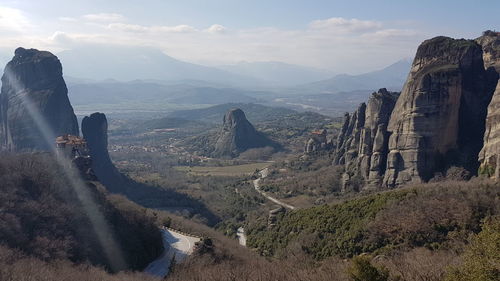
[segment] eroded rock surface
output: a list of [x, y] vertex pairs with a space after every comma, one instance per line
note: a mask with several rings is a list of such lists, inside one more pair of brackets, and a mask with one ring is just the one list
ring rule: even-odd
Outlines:
[[81, 127], [83, 136], [87, 143], [89, 154], [92, 159], [92, 169], [99, 180], [112, 192], [123, 192], [119, 185], [124, 179], [112, 162], [109, 155], [108, 148], [108, 133], [107, 135], [108, 125], [105, 114], [97, 112], [83, 118]]
[[273, 147], [277, 147], [277, 144], [273, 142], [256, 130], [252, 124], [247, 119], [244, 113], [241, 109], [236, 108], [228, 111], [223, 118], [223, 125], [216, 141], [214, 155], [218, 157], [225, 156], [234, 157], [251, 148], [257, 148], [269, 146]]
[[390, 133], [389, 150], [384, 186], [392, 187], [406, 183], [428, 181], [438, 172], [443, 172], [451, 166], [463, 167], [474, 173], [478, 168], [477, 156], [482, 146], [485, 127], [486, 109], [491, 99], [497, 79], [484, 69], [482, 47], [473, 40], [455, 39], [444, 37], [437, 37], [423, 42], [418, 49], [407, 81], [392, 113], [388, 127]]
[[[500, 178], [500, 81], [498, 79], [496, 88], [491, 101], [488, 107], [488, 112], [486, 122], [486, 128], [484, 138], [484, 145], [479, 155], [479, 159], [481, 166], [479, 172], [488, 176], [498, 179]], [[500, 73], [500, 33], [496, 32], [485, 32], [481, 37], [476, 40], [483, 48], [483, 57], [485, 69], [494, 70], [498, 73]]]
[[352, 115], [346, 114], [344, 118], [344, 123], [337, 141], [337, 147], [334, 156], [334, 165], [345, 165], [346, 171], [343, 177], [344, 189], [348, 189], [351, 181], [354, 180], [363, 181], [372, 186], [380, 185], [385, 169], [387, 151], [388, 135], [386, 128], [392, 111], [399, 93], [394, 92], [390, 92], [385, 89], [380, 89], [379, 91], [372, 94], [367, 104], [362, 103]]
[[489, 32], [476, 40], [454, 39], [446, 37], [437, 37], [423, 42], [418, 49], [407, 80], [399, 97], [395, 94], [382, 90], [372, 96], [366, 106], [362, 104], [352, 115], [346, 114], [341, 132], [338, 138], [333, 164], [346, 166], [342, 180], [345, 190], [349, 190], [356, 186], [365, 188], [374, 187], [391, 188], [407, 183], [425, 182], [435, 177], [442, 178], [449, 171], [459, 170], [468, 175], [477, 174], [481, 160], [481, 169], [491, 175], [500, 173], [498, 168], [500, 144], [500, 87], [498, 83], [499, 55], [499, 33]]
[[58, 136], [66, 134], [79, 135], [77, 120], [67, 95], [68, 91], [62, 75], [62, 67], [58, 58], [49, 52], [32, 49], [17, 48], [12, 60], [6, 65], [4, 74], [2, 78], [2, 86], [0, 96], [0, 147], [11, 151], [34, 150], [50, 150], [53, 146], [53, 140]]

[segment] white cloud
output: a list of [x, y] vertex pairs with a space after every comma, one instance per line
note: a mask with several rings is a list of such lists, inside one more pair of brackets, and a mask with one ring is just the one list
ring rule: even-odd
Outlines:
[[210, 33], [225, 33], [226, 29], [225, 27], [219, 24], [214, 24], [212, 25], [206, 30]]
[[374, 33], [363, 34], [362, 37], [366, 38], [383, 40], [387, 40], [396, 39], [400, 40], [405, 38], [410, 39], [416, 36], [418, 36], [418, 32], [414, 30], [406, 29], [384, 29], [373, 32]]
[[[249, 29], [229, 28], [216, 23], [205, 28], [198, 28], [187, 24], [171, 25], [146, 25], [131, 21], [118, 14], [104, 14], [117, 16], [94, 16], [86, 15], [87, 21], [82, 16], [74, 18], [58, 18], [46, 26], [40, 23], [32, 24], [37, 27], [21, 34], [10, 34], [4, 30], [25, 30], [24, 26], [30, 24], [21, 11], [9, 12], [10, 19], [4, 18], [5, 10], [0, 9], [0, 46], [8, 46], [14, 48], [20, 45], [52, 50], [70, 48], [84, 44], [89, 46], [93, 44], [137, 46], [147, 46], [161, 49], [173, 57], [187, 61], [212, 65], [229, 64], [240, 61], [278, 61], [328, 69], [337, 72], [347, 72], [356, 73], [373, 70], [387, 65], [404, 57], [413, 56], [416, 48], [422, 40], [430, 37], [433, 33], [425, 33], [411, 28], [412, 24], [341, 18], [318, 19], [300, 28], [288, 29], [273, 27], [260, 27]], [[120, 18], [120, 21], [103, 21]], [[224, 36], [214, 36], [214, 34], [224, 34]], [[82, 21], [85, 24], [74, 24]]]
[[323, 20], [316, 20], [310, 23], [309, 26], [312, 29], [319, 29], [328, 30], [341, 33], [360, 32], [367, 32], [377, 30], [382, 28], [382, 23], [377, 21], [361, 20], [353, 18], [354, 19], [347, 19], [339, 17], [336, 17]]
[[0, 7], [0, 31], [5, 32], [13, 32], [17, 33], [22, 32], [26, 30], [26, 28], [30, 27], [31, 25], [29, 21], [22, 11], [17, 9], [5, 7]]
[[58, 17], [59, 21], [66, 22], [76, 22], [77, 20], [77, 18], [71, 17], [59, 17], [59, 19]]
[[57, 44], [66, 45], [73, 43], [73, 40], [67, 33], [59, 31], [57, 31], [49, 37], [49, 41], [50, 40]]
[[185, 33], [188, 33], [197, 31], [196, 28], [193, 27], [188, 25], [179, 25], [175, 26], [154, 26], [150, 28], [154, 31], [157, 30], [163, 32]]
[[85, 20], [95, 22], [117, 22], [125, 20], [125, 18], [123, 15], [115, 13], [98, 13], [96, 14], [90, 14], [84, 15], [81, 17]]
[[[385, 23], [373, 21], [354, 19], [332, 18], [323, 20], [316, 20], [302, 28], [294, 29], [283, 29], [272, 27], [262, 27], [251, 29], [232, 29], [229, 34], [225, 26], [215, 24], [205, 29], [198, 29], [188, 25], [166, 26], [150, 26], [126, 23], [111, 23], [106, 25], [108, 32], [99, 36], [79, 36], [78, 40], [88, 43], [95, 42], [101, 43], [112, 42], [117, 44], [149, 46], [160, 48], [170, 55], [179, 59], [193, 62], [213, 65], [222, 64], [229, 64], [239, 61], [281, 61], [289, 63], [329, 69], [338, 72], [347, 72], [356, 73], [378, 69], [402, 58], [411, 56], [418, 45], [424, 38], [423, 34], [410, 29], [391, 24], [391, 28], [385, 28]], [[213, 34], [224, 32], [226, 36], [213, 36]]]
[[153, 33], [157, 32], [176, 33], [189, 33], [197, 31], [194, 27], [188, 25], [166, 26], [146, 26], [134, 24], [118, 23], [112, 23], [107, 25], [108, 29], [127, 32], [142, 33]]
[[107, 28], [113, 30], [129, 32], [139, 32], [137, 33], [147, 32], [148, 30], [148, 28], [144, 26], [134, 24], [116, 23], [112, 23], [108, 25]]

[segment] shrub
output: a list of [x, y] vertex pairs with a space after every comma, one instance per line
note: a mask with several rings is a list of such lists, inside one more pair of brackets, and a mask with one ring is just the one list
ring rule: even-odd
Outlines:
[[455, 267], [451, 269], [445, 280], [448, 281], [489, 281], [500, 280], [500, 216], [495, 216], [497, 217], [488, 218], [483, 225], [482, 231], [478, 234], [472, 236], [470, 243], [467, 247], [463, 257], [463, 264], [458, 267]]
[[352, 259], [352, 264], [347, 271], [349, 276], [351, 280], [356, 281], [386, 281], [389, 277], [389, 273], [387, 269], [383, 268], [379, 268], [371, 264], [371, 258], [366, 255], [361, 256], [357, 256]]

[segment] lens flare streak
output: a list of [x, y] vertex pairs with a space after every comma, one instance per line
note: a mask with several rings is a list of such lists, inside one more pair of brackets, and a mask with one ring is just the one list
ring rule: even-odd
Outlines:
[[71, 160], [63, 155], [58, 153], [54, 144], [54, 139], [55, 135], [38, 108], [31, 100], [29, 93], [16, 76], [7, 67], [5, 73], [8, 82], [21, 98], [21, 102], [40, 132], [48, 147], [50, 147], [53, 154], [64, 175], [68, 180], [77, 197], [85, 211], [88, 218], [92, 225], [94, 231], [110, 265], [112, 271], [119, 271], [127, 268], [123, 253], [115, 239], [113, 233], [100, 209], [96, 203], [84, 181], [81, 177], [79, 172], [72, 164]]

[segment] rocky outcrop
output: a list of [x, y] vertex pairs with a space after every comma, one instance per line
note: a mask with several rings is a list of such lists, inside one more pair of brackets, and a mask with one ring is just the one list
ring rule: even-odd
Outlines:
[[62, 67], [58, 58], [49, 52], [32, 49], [17, 48], [12, 60], [6, 65], [4, 74], [2, 78], [2, 86], [0, 96], [0, 147], [11, 151], [32, 150], [50, 150], [53, 146], [53, 141], [57, 136], [66, 134], [79, 135], [77, 120], [68, 98], [66, 85], [62, 75]]
[[257, 148], [269, 146], [277, 148], [278, 145], [257, 131], [254, 127], [246, 118], [244, 112], [240, 109], [230, 109], [225, 115], [223, 119], [223, 125], [215, 143], [215, 150], [213, 154], [218, 157], [225, 156], [234, 157], [251, 148]]
[[328, 141], [327, 136], [327, 132], [324, 128], [323, 130], [316, 130], [311, 132], [310, 137], [306, 142], [304, 149], [304, 153], [308, 154], [320, 151], [329, 150], [334, 147], [331, 141], [332, 140]]
[[97, 112], [83, 118], [81, 127], [83, 136], [86, 141], [89, 154], [92, 159], [92, 169], [99, 180], [112, 192], [124, 192], [120, 188], [120, 184], [123, 184], [124, 178], [122, 174], [120, 174], [112, 162], [108, 152], [108, 133], [107, 135], [108, 125], [105, 114]]
[[270, 228], [276, 226], [276, 224], [278, 220], [278, 218], [281, 214], [286, 213], [286, 209], [282, 206], [280, 206], [276, 208], [269, 211], [268, 220], [268, 227]]
[[[484, 145], [479, 155], [479, 160], [481, 164], [479, 171], [482, 174], [499, 179], [500, 177], [500, 80], [498, 80], [496, 88], [491, 101], [488, 107], [488, 112], [486, 122], [486, 128], [484, 138]], [[493, 69], [498, 73], [500, 73], [500, 32], [495, 32], [487, 31], [481, 37], [476, 40], [483, 48], [483, 57], [485, 69], [492, 71]]]
[[394, 92], [390, 92], [385, 89], [380, 89], [379, 91], [372, 94], [367, 104], [361, 104], [355, 112], [350, 116], [347, 112], [344, 118], [344, 123], [337, 140], [337, 146], [334, 156], [334, 165], [345, 165], [346, 172], [343, 177], [344, 189], [354, 188], [353, 183], [356, 179], [365, 183], [369, 183], [369, 186], [380, 185], [385, 169], [388, 139], [387, 127], [389, 119], [399, 93]]
[[463, 171], [463, 175], [475, 175], [479, 167], [478, 155], [482, 164], [481, 169], [489, 174], [500, 174], [496, 163], [500, 161], [498, 144], [500, 116], [500, 93], [491, 99], [496, 88], [499, 92], [498, 79], [498, 33], [489, 33], [476, 40], [454, 39], [446, 37], [438, 37], [425, 41], [419, 46], [408, 77], [400, 96], [396, 99], [396, 95], [382, 90], [372, 96], [367, 105], [362, 104], [352, 115], [347, 114], [337, 142], [337, 147], [334, 157], [334, 164], [346, 166], [342, 180], [345, 190], [361, 187], [394, 187], [407, 183], [425, 182], [435, 177], [441, 177], [449, 171]]
[[406, 183], [428, 181], [437, 173], [446, 171], [451, 166], [462, 167], [475, 174], [478, 167], [477, 157], [483, 143], [482, 137], [485, 129], [486, 108], [491, 98], [497, 77], [484, 70], [482, 47], [472, 40], [458, 40], [446, 37], [437, 37], [423, 42], [418, 49], [407, 81], [392, 113], [387, 130], [391, 133], [389, 141], [389, 151], [384, 182], [385, 186], [392, 187]]

